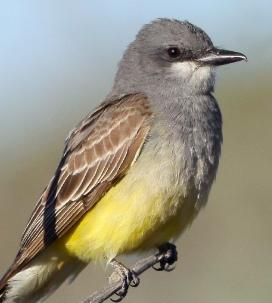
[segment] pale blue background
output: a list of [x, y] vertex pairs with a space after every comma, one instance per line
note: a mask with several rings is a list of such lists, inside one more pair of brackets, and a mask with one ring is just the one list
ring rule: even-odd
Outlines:
[[[31, 129], [34, 123], [39, 122], [38, 128], [53, 127], [61, 111], [72, 105], [66, 103], [87, 98], [92, 102], [96, 102], [103, 98], [110, 88], [115, 71], [123, 51], [142, 25], [158, 17], [166, 17], [189, 21], [201, 27], [209, 34], [216, 45], [244, 52], [249, 58], [251, 64], [267, 60], [271, 61], [272, 43], [272, 1], [132, 1], [105, 1], [0, 1], [0, 35], [1, 39], [0, 50], [0, 85], [1, 93], [0, 106], [5, 109], [2, 123], [6, 124], [14, 113], [16, 120], [9, 131], [9, 140], [13, 143], [18, 141], [15, 132], [23, 141], [28, 135], [25, 131]], [[22, 121], [17, 121], [19, 113]]]

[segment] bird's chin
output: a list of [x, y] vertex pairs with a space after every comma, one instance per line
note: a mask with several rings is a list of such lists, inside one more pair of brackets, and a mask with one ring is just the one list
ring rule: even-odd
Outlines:
[[194, 61], [185, 61], [181, 62], [176, 62], [172, 64], [171, 68], [171, 72], [174, 77], [183, 83], [187, 84], [187, 87], [191, 87], [196, 93], [201, 92], [205, 93], [213, 91], [216, 73], [216, 68], [213, 66], [205, 65], [201, 65]]

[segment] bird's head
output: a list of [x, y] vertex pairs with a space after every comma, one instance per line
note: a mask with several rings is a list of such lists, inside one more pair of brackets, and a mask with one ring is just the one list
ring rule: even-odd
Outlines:
[[180, 89], [189, 93], [206, 93], [213, 90], [215, 77], [215, 67], [221, 65], [247, 59], [244, 55], [239, 53], [220, 49], [215, 47], [207, 34], [202, 30], [196, 26], [186, 21], [181, 21], [166, 19], [158, 19], [146, 25], [140, 30], [135, 39], [128, 47], [120, 63], [118, 72], [115, 81], [114, 89], [118, 89], [125, 93], [137, 92], [146, 93], [155, 89], [161, 87], [161, 91], [170, 91]]

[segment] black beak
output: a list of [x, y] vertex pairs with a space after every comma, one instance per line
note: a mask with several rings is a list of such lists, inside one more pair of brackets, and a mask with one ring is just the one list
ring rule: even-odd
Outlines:
[[199, 62], [204, 65], [207, 65], [218, 66], [235, 62], [243, 60], [247, 61], [247, 57], [244, 55], [240, 53], [226, 50], [220, 49], [214, 47], [206, 52], [203, 56], [197, 59], [197, 62]]

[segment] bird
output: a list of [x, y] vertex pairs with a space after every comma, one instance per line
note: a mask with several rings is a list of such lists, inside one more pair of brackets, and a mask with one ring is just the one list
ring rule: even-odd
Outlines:
[[[71, 282], [91, 261], [105, 261], [118, 271], [124, 280], [122, 289], [118, 294], [120, 300], [124, 298], [131, 280], [125, 282], [131, 271], [117, 261], [116, 257], [156, 249], [174, 252], [174, 259], [160, 263], [164, 270], [176, 260], [175, 242], [193, 221], [207, 202], [210, 190], [216, 176], [222, 146], [222, 117], [219, 106], [213, 94], [217, 67], [223, 65], [247, 59], [243, 54], [215, 47], [209, 37], [203, 30], [187, 21], [161, 18], [144, 25], [124, 52], [111, 90], [103, 102], [92, 111], [69, 133], [59, 166], [37, 203], [23, 233], [19, 251], [12, 264], [0, 282], [0, 303], [39, 302], [47, 298], [67, 279]], [[136, 285], [140, 280], [134, 275], [132, 279]]]

